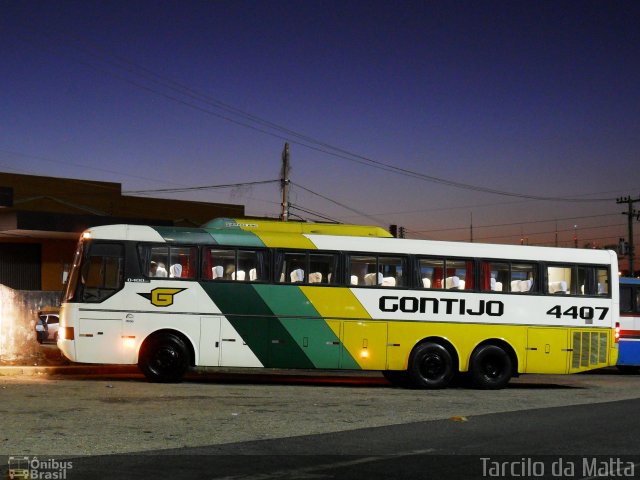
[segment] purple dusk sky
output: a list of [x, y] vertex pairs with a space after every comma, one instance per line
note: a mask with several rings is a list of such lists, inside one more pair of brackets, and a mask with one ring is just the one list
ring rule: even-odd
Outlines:
[[[284, 141], [291, 143], [293, 214], [314, 219], [305, 209], [345, 223], [404, 225], [414, 238], [467, 240], [472, 215], [476, 242], [553, 244], [557, 227], [560, 245], [573, 245], [574, 233], [581, 243], [610, 244], [627, 235], [626, 219], [615, 197], [640, 194], [640, 3], [633, 1], [183, 1], [1, 1], [0, 6], [0, 171], [121, 182], [125, 192], [238, 183], [278, 179]], [[248, 215], [279, 215], [279, 187], [276, 183], [229, 189], [211, 189], [150, 195], [193, 200], [245, 204]]]

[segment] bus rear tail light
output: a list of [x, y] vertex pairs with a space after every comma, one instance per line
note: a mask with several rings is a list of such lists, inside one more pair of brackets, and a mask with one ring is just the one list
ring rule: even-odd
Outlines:
[[74, 340], [75, 336], [74, 335], [74, 328], [72, 327], [60, 327], [59, 332], [59, 338], [65, 340]]
[[620, 323], [616, 321], [614, 333], [615, 343], [619, 343], [620, 335]]

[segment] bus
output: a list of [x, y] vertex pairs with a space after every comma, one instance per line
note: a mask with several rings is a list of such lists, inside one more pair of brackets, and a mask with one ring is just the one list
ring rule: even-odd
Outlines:
[[135, 225], [113, 225], [90, 228], [81, 235], [62, 301], [58, 347], [73, 362], [138, 365], [149, 381], [179, 382], [189, 367], [248, 367], [281, 369], [378, 370], [395, 385], [427, 389], [446, 388], [457, 374], [465, 374], [478, 389], [501, 389], [519, 373], [573, 373], [617, 364], [615, 325], [619, 320], [617, 258], [613, 251], [449, 242], [394, 238], [381, 227], [220, 218], [197, 228], [154, 227]]
[[620, 289], [620, 318], [619, 341], [619, 354], [617, 364], [617, 368], [623, 373], [636, 373], [640, 372], [640, 279], [623, 277], [619, 279]]

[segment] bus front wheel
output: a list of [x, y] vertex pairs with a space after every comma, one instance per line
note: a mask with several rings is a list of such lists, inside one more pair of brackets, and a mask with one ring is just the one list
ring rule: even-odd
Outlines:
[[150, 338], [142, 349], [138, 365], [140, 369], [149, 381], [161, 383], [173, 383], [180, 382], [188, 366], [189, 358], [187, 348], [183, 340], [179, 337], [173, 334], [163, 334], [158, 336]]
[[512, 362], [507, 352], [505, 352], [500, 346], [490, 344], [479, 347], [471, 358], [469, 371], [471, 380], [476, 388], [488, 390], [499, 389], [504, 388], [508, 383], [512, 374]]
[[435, 389], [446, 388], [449, 384], [455, 373], [454, 362], [450, 352], [443, 346], [437, 343], [427, 342], [417, 346], [412, 353], [409, 364], [408, 375], [412, 385], [416, 388]]

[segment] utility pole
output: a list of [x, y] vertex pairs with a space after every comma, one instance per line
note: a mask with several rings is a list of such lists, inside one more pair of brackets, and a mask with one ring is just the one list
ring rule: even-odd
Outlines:
[[281, 211], [280, 220], [284, 222], [288, 221], [289, 215], [289, 172], [290, 168], [289, 163], [289, 144], [285, 143], [282, 155], [281, 181], [282, 201], [282, 206]]
[[474, 213], [470, 212], [470, 241], [472, 244], [474, 240], [473, 237], [473, 214]]
[[619, 204], [628, 203], [628, 212], [621, 212], [621, 213], [628, 216], [628, 248], [629, 270], [629, 276], [634, 277], [634, 262], [635, 252], [633, 230], [633, 217], [635, 216], [637, 220], [640, 220], [640, 213], [633, 208], [633, 204], [640, 201], [640, 197], [633, 199], [630, 196], [618, 198], [615, 203]]

